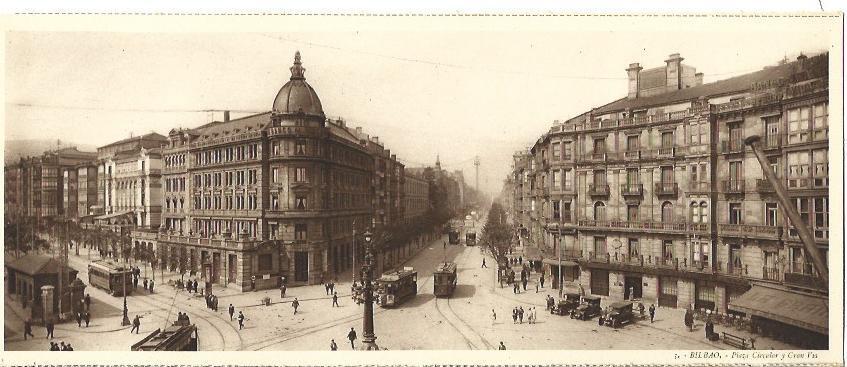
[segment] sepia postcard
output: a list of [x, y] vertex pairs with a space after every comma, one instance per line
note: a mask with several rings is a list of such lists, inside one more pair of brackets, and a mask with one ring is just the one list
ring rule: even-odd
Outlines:
[[4, 197], [3, 365], [659, 365], [843, 365], [844, 274], [843, 229], [843, 14], [406, 14], [42, 14], [2, 17]]

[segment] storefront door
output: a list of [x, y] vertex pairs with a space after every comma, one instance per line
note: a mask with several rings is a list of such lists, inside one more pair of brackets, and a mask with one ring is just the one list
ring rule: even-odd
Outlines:
[[294, 263], [295, 271], [295, 281], [302, 282], [308, 281], [308, 252], [300, 251], [295, 253], [295, 265]]
[[596, 295], [609, 296], [609, 275], [607, 270], [601, 270], [595, 269], [591, 271], [591, 277], [590, 281], [591, 287], [591, 294]]
[[624, 298], [629, 300], [638, 299], [642, 298], [642, 278], [634, 276], [624, 276]]

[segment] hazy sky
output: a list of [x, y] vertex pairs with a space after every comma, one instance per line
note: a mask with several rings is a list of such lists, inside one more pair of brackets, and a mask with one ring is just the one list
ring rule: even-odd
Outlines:
[[486, 191], [498, 190], [509, 169], [513, 151], [529, 146], [557, 119], [564, 119], [626, 95], [626, 66], [636, 61], [646, 68], [661, 66], [669, 54], [679, 52], [708, 82], [759, 69], [788, 56], [824, 50], [829, 47], [819, 28], [762, 28], [743, 32], [699, 31], [696, 27], [648, 32], [617, 32], [600, 28], [577, 32], [457, 31], [346, 31], [299, 33], [8, 33], [6, 49], [6, 139], [57, 139], [100, 146], [122, 138], [154, 131], [165, 134], [174, 127], [195, 127], [214, 118], [207, 110], [268, 111], [279, 88], [288, 80], [294, 52], [300, 49], [307, 80], [316, 90], [328, 116], [338, 116], [378, 137], [409, 166], [434, 163], [437, 153], [446, 169], [463, 169], [469, 183], [473, 183], [473, 156], [481, 156], [480, 183]]

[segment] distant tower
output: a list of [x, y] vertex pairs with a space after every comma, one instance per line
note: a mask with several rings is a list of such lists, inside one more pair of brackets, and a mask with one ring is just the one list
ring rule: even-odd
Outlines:
[[479, 171], [480, 161], [479, 156], [476, 156], [474, 160], [475, 172], [475, 188], [478, 192], [479, 190]]
[[441, 155], [437, 154], [437, 159], [435, 164], [436, 170], [440, 171], [441, 169], [440, 156]]

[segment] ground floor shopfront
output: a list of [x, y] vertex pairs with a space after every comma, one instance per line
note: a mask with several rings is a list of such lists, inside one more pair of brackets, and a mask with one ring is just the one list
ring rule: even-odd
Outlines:
[[[288, 286], [311, 285], [337, 279], [339, 274], [360, 265], [363, 257], [361, 243], [358, 256], [354, 255], [354, 244], [352, 239], [345, 240], [293, 243], [272, 240], [260, 241], [250, 239], [245, 236], [237, 239], [214, 239], [182, 236], [151, 232], [135, 231], [132, 236], [135, 251], [145, 251], [150, 255], [143, 258], [155, 269], [164, 269], [214, 284], [244, 291], [278, 288], [284, 281]], [[422, 245], [435, 238], [434, 232], [418, 236], [405, 244], [390, 247], [376, 254], [375, 258], [377, 271], [388, 270], [412, 256]]]

